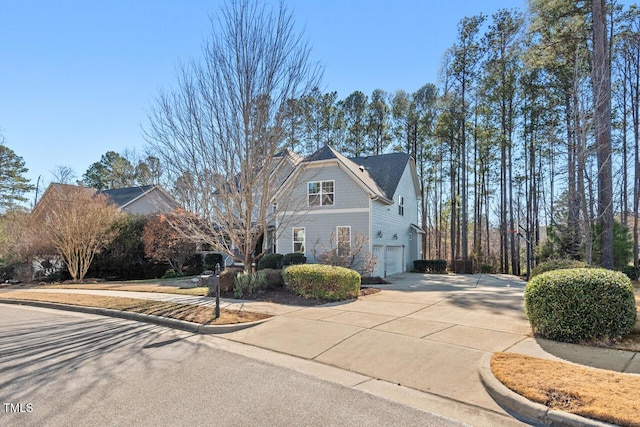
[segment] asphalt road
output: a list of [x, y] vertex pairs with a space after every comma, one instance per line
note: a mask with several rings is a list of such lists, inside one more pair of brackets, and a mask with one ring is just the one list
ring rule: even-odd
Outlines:
[[366, 393], [216, 348], [211, 337], [195, 335], [158, 326], [111, 318], [35, 308], [0, 305], [0, 426], [209, 426], [432, 426], [452, 426], [461, 424]]

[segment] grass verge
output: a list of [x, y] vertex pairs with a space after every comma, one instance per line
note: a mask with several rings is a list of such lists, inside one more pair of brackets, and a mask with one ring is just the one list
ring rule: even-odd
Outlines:
[[551, 408], [598, 420], [625, 426], [640, 426], [640, 376], [581, 366], [555, 361], [546, 360], [513, 353], [495, 353], [491, 361], [491, 369], [496, 378], [510, 389], [532, 401], [543, 404]]
[[242, 323], [265, 319], [271, 316], [261, 313], [221, 309], [221, 316], [215, 320], [215, 307], [138, 299], [123, 297], [113, 297], [94, 295], [88, 295], [57, 293], [43, 293], [14, 291], [0, 294], [0, 299], [18, 299], [50, 302], [73, 305], [103, 308], [140, 313], [181, 320], [207, 325], [217, 325]]
[[186, 288], [186, 287], [162, 285], [153, 283], [145, 284], [117, 283], [112, 284], [68, 284], [46, 285], [39, 286], [36, 288], [49, 289], [76, 289], [99, 290], [111, 290], [126, 291], [141, 292], [164, 293], [199, 296], [208, 296], [208, 287], [194, 287]]

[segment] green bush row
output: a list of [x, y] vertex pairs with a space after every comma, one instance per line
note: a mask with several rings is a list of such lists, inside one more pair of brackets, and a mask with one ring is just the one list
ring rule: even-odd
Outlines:
[[306, 264], [306, 257], [301, 253], [291, 253], [284, 255], [276, 253], [273, 254], [267, 254], [262, 257], [258, 262], [256, 270], [260, 270], [268, 268], [271, 269], [281, 269], [291, 265]]
[[227, 268], [219, 275], [220, 285], [220, 291], [224, 293], [233, 292], [236, 298], [241, 298], [246, 295], [265, 291], [265, 290], [283, 288], [284, 282], [281, 270], [273, 269], [265, 269], [250, 273], [238, 268]]
[[590, 265], [585, 262], [571, 259], [557, 258], [553, 258], [555, 259], [550, 259], [537, 265], [531, 272], [531, 278], [543, 273], [550, 271], [558, 270], [562, 269], [579, 268], [590, 268]]
[[625, 274], [632, 280], [638, 280], [640, 277], [640, 269], [637, 268], [633, 266], [627, 266], [621, 269], [621, 271]]
[[307, 265], [295, 265], [287, 267], [284, 271], [284, 279], [289, 289], [293, 292], [305, 298], [311, 298], [336, 301], [358, 297], [360, 289], [361, 277], [356, 271], [345, 268], [318, 264], [311, 264]]
[[431, 260], [414, 260], [414, 271], [424, 273], [445, 273], [446, 271], [447, 261], [442, 259], [435, 259]]
[[546, 272], [536, 276], [527, 284], [524, 294], [525, 311], [534, 332], [544, 337], [559, 341], [570, 342], [590, 341], [618, 337], [626, 334], [635, 326], [637, 315], [633, 290], [630, 279], [623, 273], [597, 268], [573, 268]]

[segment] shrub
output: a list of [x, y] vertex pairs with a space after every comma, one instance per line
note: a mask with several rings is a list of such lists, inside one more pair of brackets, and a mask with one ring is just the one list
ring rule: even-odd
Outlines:
[[483, 274], [492, 274], [496, 273], [497, 270], [493, 264], [485, 263], [483, 263], [479, 265], [479, 272]]
[[434, 260], [414, 260], [414, 271], [424, 273], [445, 273], [447, 264], [446, 260], [436, 259]]
[[259, 261], [256, 270], [270, 269], [281, 269], [283, 266], [283, 254], [274, 253], [272, 254], [267, 254], [262, 257]]
[[360, 275], [355, 271], [346, 268], [315, 264], [307, 265], [295, 265], [287, 267], [283, 273], [286, 283], [291, 291], [307, 299], [311, 298], [329, 300], [342, 300], [352, 298], [356, 298], [359, 294], [361, 279]]
[[227, 268], [219, 274], [220, 290], [222, 292], [230, 292], [234, 290], [236, 276], [243, 271], [243, 269], [231, 267], [232, 268]]
[[284, 281], [281, 269], [265, 269], [261, 271], [265, 274], [266, 280], [266, 285], [267, 289], [278, 289], [284, 287]]
[[244, 271], [236, 275], [234, 283], [234, 297], [241, 298], [247, 294], [252, 294], [263, 291], [267, 288], [267, 275], [264, 270], [254, 272], [248, 272]]
[[182, 270], [189, 276], [197, 275], [202, 274], [205, 268], [204, 261], [202, 255], [197, 253], [192, 255], [185, 263], [186, 269]]
[[224, 268], [224, 258], [222, 254], [218, 253], [207, 253], [204, 259], [205, 269], [213, 271], [215, 270], [216, 264], [219, 264], [221, 270], [225, 269]]
[[164, 279], [174, 278], [178, 276], [178, 273], [173, 269], [168, 269], [164, 274], [162, 277]]
[[86, 276], [111, 280], [115, 279], [120, 280], [159, 278], [171, 267], [167, 262], [159, 264], [145, 256], [142, 234], [148, 218], [143, 216], [135, 215], [122, 215], [113, 228], [116, 237], [100, 253], [96, 255], [88, 271]]
[[571, 259], [557, 258], [548, 260], [537, 265], [531, 272], [531, 278], [536, 276], [545, 272], [563, 269], [578, 268], [590, 268], [589, 264], [585, 262]]
[[306, 258], [303, 253], [289, 253], [285, 255], [284, 256], [282, 260], [283, 267], [288, 267], [286, 266], [295, 265], [306, 264], [307, 259]]
[[636, 268], [633, 266], [627, 266], [621, 269], [622, 273], [623, 273], [628, 276], [630, 280], [637, 280], [640, 276], [640, 269]]
[[612, 338], [627, 334], [635, 326], [637, 316], [634, 295], [630, 280], [623, 273], [597, 268], [576, 268], [552, 271], [541, 274], [532, 279], [525, 288], [524, 297], [525, 312], [535, 333], [557, 341], [576, 342]]

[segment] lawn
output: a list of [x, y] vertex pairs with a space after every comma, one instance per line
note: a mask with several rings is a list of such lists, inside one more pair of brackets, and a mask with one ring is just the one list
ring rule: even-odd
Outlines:
[[554, 409], [625, 426], [640, 426], [640, 376], [587, 367], [566, 363], [535, 358], [523, 355], [510, 353], [495, 353], [491, 361], [491, 369], [496, 378], [510, 389], [532, 401], [540, 403]]
[[0, 293], [0, 299], [17, 299], [52, 302], [56, 303], [113, 309], [176, 319], [207, 325], [216, 325], [242, 323], [264, 319], [270, 317], [269, 315], [247, 311], [239, 311], [222, 309], [220, 318], [215, 319], [214, 307], [179, 303], [146, 300], [123, 297], [113, 297], [93, 295], [58, 293], [45, 293], [14, 291], [12, 292]]
[[38, 286], [37, 288], [48, 289], [76, 289], [99, 290], [110, 290], [127, 291], [144, 292], [165, 293], [198, 296], [204, 296], [208, 295], [208, 287], [197, 286], [197, 282], [193, 282], [190, 278], [181, 278], [179, 279], [159, 279], [139, 281], [114, 282], [104, 283], [63, 284], [47, 285]]

